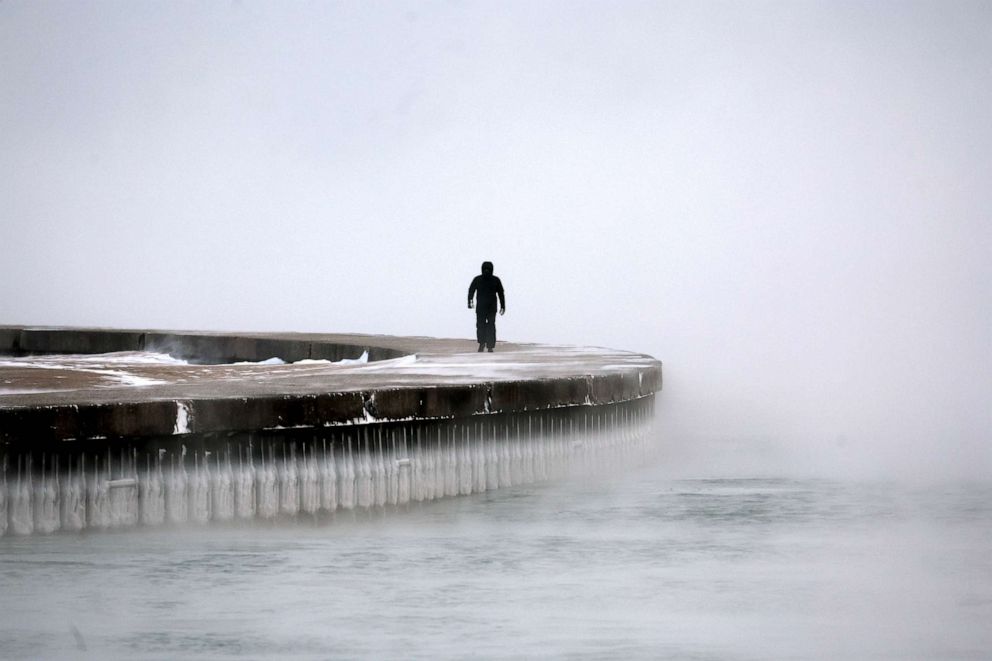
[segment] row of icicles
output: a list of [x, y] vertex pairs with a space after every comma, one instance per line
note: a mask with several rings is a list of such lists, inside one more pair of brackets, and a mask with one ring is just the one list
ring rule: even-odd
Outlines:
[[482, 423], [363, 429], [359, 434], [330, 441], [251, 443], [217, 452], [139, 454], [134, 450], [109, 451], [102, 456], [42, 457], [39, 466], [28, 456], [0, 458], [0, 534], [25, 534], [218, 521], [268, 519], [419, 502], [547, 480], [621, 464], [643, 448], [649, 416], [637, 411], [615, 411], [612, 415], [588, 417], [583, 421], [529, 419], [511, 426]]

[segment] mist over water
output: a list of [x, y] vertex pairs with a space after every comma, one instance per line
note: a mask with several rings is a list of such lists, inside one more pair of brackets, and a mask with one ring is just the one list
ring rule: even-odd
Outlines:
[[290, 656], [305, 658], [533, 658], [538, 657], [687, 659], [985, 658], [992, 642], [992, 562], [986, 548], [992, 529], [989, 486], [954, 484], [922, 488], [829, 480], [672, 478], [660, 465], [608, 479], [514, 488], [374, 513], [343, 513], [333, 523], [153, 530], [72, 537], [0, 538], [4, 619], [0, 626], [0, 652], [7, 658], [229, 658]]
[[155, 328], [363, 332], [471, 338], [475, 329], [464, 295], [482, 260], [491, 260], [507, 291], [507, 314], [496, 322], [500, 339], [605, 346], [651, 353], [665, 364], [665, 386], [657, 401], [659, 464], [615, 481], [521, 488], [326, 525], [0, 539], [1, 657], [52, 657], [407, 656], [718, 658], [985, 658], [989, 655], [992, 438], [992, 123], [992, 4], [976, 2], [806, 3], [563, 2], [327, 4], [41, 4], [0, 1], [0, 323]]
[[5, 240], [0, 248], [0, 310], [5, 323], [248, 330], [342, 331], [472, 337], [474, 318], [464, 307], [465, 290], [484, 259], [492, 260], [508, 291], [508, 314], [498, 322], [500, 338], [616, 347], [647, 352], [665, 361], [668, 442], [754, 456], [768, 449], [790, 455], [836, 455], [836, 472], [985, 476], [992, 470], [988, 392], [992, 391], [992, 238], [988, 107], [992, 106], [992, 8], [974, 2], [834, 3], [479, 3], [125, 5], [100, 2], [71, 6], [4, 1], [0, 7], [0, 189]]

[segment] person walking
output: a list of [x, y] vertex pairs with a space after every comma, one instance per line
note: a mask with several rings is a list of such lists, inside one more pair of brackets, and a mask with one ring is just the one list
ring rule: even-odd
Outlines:
[[496, 342], [495, 318], [497, 309], [497, 298], [499, 305], [499, 315], [505, 314], [505, 296], [503, 287], [499, 278], [493, 275], [493, 264], [489, 261], [484, 261], [481, 267], [481, 274], [476, 276], [471, 282], [468, 292], [468, 309], [473, 308], [473, 298], [475, 298], [475, 305], [477, 324], [477, 340], [479, 344], [478, 353], [485, 349], [492, 353]]

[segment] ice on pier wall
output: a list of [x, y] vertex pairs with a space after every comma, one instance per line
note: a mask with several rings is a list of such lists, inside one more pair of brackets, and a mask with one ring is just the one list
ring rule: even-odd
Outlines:
[[202, 439], [197, 448], [121, 448], [97, 454], [0, 456], [0, 535], [20, 535], [179, 524], [284, 519], [330, 515], [342, 510], [387, 508], [550, 480], [627, 465], [652, 447], [650, 429], [653, 416], [649, 405], [636, 404], [578, 409], [569, 414], [553, 411], [443, 421], [364, 425], [305, 437], [251, 436], [222, 448], [204, 449]]
[[319, 460], [319, 473], [318, 477], [319, 483], [320, 509], [330, 512], [336, 511], [338, 504], [337, 490], [338, 486], [336, 462], [333, 450], [329, 452], [326, 440], [322, 444], [322, 451]]
[[75, 466], [69, 464], [65, 480], [62, 483], [60, 491], [60, 506], [62, 529], [66, 531], [81, 531], [86, 525], [86, 476], [78, 459]]
[[9, 529], [15, 534], [30, 534], [34, 532], [34, 528], [31, 499], [31, 464], [30, 459], [19, 458], [17, 465], [17, 476], [16, 483], [12, 485], [9, 495]]
[[33, 509], [34, 513], [34, 529], [40, 533], [51, 533], [57, 531], [61, 526], [58, 497], [59, 493], [57, 459], [55, 468], [46, 469], [44, 456], [40, 479], [35, 480]]
[[281, 513], [292, 516], [299, 512], [299, 474], [295, 452], [295, 447], [290, 447], [291, 456], [283, 456], [281, 463], [281, 469], [278, 476], [280, 503], [279, 509]]
[[8, 525], [8, 502], [7, 491], [6, 468], [6, 457], [0, 457], [0, 537], [6, 533]]
[[166, 510], [164, 481], [160, 455], [153, 466], [150, 454], [146, 459], [146, 464], [143, 477], [140, 481], [141, 524], [152, 526], [159, 525], [165, 522], [165, 514]]
[[189, 480], [188, 499], [189, 521], [196, 523], [206, 523], [210, 520], [209, 493], [209, 469], [205, 461], [201, 462], [199, 455], [195, 454], [193, 470]]
[[270, 446], [268, 450], [268, 460], [266, 464], [266, 451], [262, 451], [262, 464], [259, 472], [256, 498], [258, 518], [270, 519], [277, 515], [279, 507], [279, 496], [280, 486], [278, 482], [275, 466], [274, 449]]
[[231, 462], [230, 452], [227, 452], [223, 460], [218, 458], [213, 473], [213, 479], [211, 485], [211, 503], [212, 519], [219, 521], [232, 521], [235, 515], [235, 501], [234, 486], [235, 482]]
[[170, 468], [165, 483], [166, 518], [171, 523], [185, 523], [188, 519], [188, 508], [187, 501], [188, 477], [185, 469], [184, 452], [177, 457], [174, 455], [170, 456]]
[[246, 520], [254, 518], [257, 512], [255, 492], [256, 478], [257, 474], [255, 468], [250, 446], [247, 450], [248, 458], [245, 462], [245, 448], [239, 446], [237, 471], [234, 477], [235, 493], [235, 511], [237, 519]]

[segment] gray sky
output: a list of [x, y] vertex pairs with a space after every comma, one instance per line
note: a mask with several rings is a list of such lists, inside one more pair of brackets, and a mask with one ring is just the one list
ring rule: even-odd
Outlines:
[[666, 363], [662, 416], [675, 461], [761, 472], [780, 469], [987, 476], [992, 468], [992, 121], [992, 3], [423, 2], [279, 3], [5, 2], [0, 9], [0, 323], [249, 330], [344, 331], [472, 337], [475, 320], [463, 303], [468, 282], [488, 258], [507, 286], [509, 311], [497, 326], [504, 339], [602, 345], [651, 353]]

